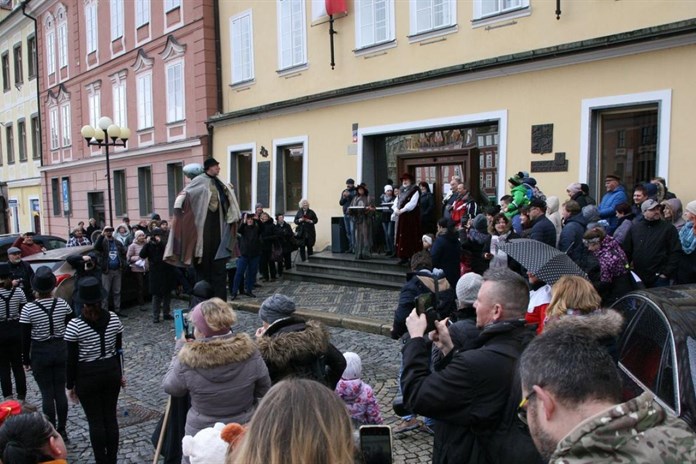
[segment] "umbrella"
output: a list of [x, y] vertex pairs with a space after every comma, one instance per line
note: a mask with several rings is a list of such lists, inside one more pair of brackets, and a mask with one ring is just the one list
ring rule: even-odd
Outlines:
[[531, 273], [551, 286], [564, 275], [575, 275], [587, 278], [585, 273], [569, 256], [557, 249], [539, 241], [530, 239], [513, 239], [507, 242], [499, 244], [499, 249], [507, 254], [518, 262]]

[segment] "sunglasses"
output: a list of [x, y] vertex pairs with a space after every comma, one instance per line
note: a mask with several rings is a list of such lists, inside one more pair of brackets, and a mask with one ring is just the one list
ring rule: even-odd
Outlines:
[[527, 411], [527, 406], [531, 398], [536, 395], [536, 391], [533, 391], [523, 399], [520, 403], [517, 409], [517, 415], [521, 422], [528, 426]]

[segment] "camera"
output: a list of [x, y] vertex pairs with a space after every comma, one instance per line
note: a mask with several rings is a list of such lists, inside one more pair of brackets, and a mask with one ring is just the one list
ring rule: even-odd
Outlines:
[[438, 314], [433, 305], [433, 294], [430, 292], [426, 292], [416, 297], [414, 301], [416, 311], [418, 315], [425, 314], [427, 322], [426, 333], [435, 330], [435, 321], [439, 319]]
[[195, 337], [193, 331], [194, 328], [189, 319], [188, 314], [190, 310], [188, 309], [178, 309], [174, 311], [175, 336], [177, 339], [181, 338], [182, 333], [185, 334], [185, 339], [194, 339]]

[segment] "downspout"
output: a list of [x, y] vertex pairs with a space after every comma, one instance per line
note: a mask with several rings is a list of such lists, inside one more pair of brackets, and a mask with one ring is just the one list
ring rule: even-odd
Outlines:
[[[39, 77], [40, 79], [38, 52], [38, 40], [36, 40], [37, 53], [36, 66], [36, 74], [35, 78], [36, 84], [37, 108], [39, 137], [38, 142], [38, 149], [40, 154], [42, 155], [42, 144], [43, 140], [42, 135], [42, 123], [40, 103], [40, 94]], [[37, 19], [26, 12], [26, 6], [30, 0], [24, 0], [21, 4], [23, 15], [33, 21], [35, 38], [38, 39], [38, 25]], [[43, 166], [43, 156], [40, 156], [40, 165]]]
[[[216, 77], [216, 114], [221, 114], [223, 106], [222, 81], [220, 36], [221, 34], [220, 30], [219, 7], [219, 0], [213, 0], [214, 15], [215, 43], [215, 55]], [[212, 124], [207, 124], [208, 135], [209, 139], [208, 156], [213, 157], [213, 148], [214, 128]]]

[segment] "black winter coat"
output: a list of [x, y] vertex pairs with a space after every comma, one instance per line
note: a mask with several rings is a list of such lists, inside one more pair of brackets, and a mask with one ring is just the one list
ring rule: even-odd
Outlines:
[[531, 233], [529, 238], [548, 244], [550, 246], [555, 248], [556, 242], [556, 231], [555, 227], [548, 217], [544, 214], [532, 221]]
[[[434, 292], [434, 287], [433, 274], [428, 270], [422, 270], [407, 274], [408, 280], [401, 290], [399, 296], [399, 303], [395, 311], [393, 325], [391, 331], [391, 337], [394, 339], [400, 339], [407, 331], [405, 321], [408, 316], [415, 307], [415, 298], [429, 291]], [[438, 291], [447, 291], [452, 288], [443, 274], [434, 276], [438, 279]]]
[[443, 270], [451, 288], [455, 288], [460, 276], [460, 246], [458, 238], [455, 234], [443, 234], [437, 236], [434, 242], [431, 250], [433, 267], [438, 268]]
[[[500, 353], [496, 350], [512, 350], [519, 355], [534, 335], [533, 330], [525, 327], [523, 321], [504, 321], [487, 326], [482, 330], [472, 349], [468, 350], [457, 347], [435, 366], [435, 372], [430, 372], [430, 346], [423, 337], [409, 339], [402, 351], [404, 368], [401, 381], [405, 405], [415, 413], [435, 419], [435, 436], [432, 460], [433, 464], [450, 463], [487, 464], [493, 462], [488, 456], [490, 452], [477, 437], [491, 433], [497, 429], [511, 394], [521, 396], [520, 384], [513, 385], [516, 368], [516, 360]], [[535, 462], [534, 458], [520, 457], [520, 462]]]
[[278, 223], [275, 226], [275, 233], [278, 238], [279, 239], [284, 253], [290, 253], [296, 249], [293, 244], [293, 238], [294, 234], [292, 229], [289, 223], [283, 222], [282, 224]]
[[164, 240], [157, 242], [151, 236], [139, 253], [140, 258], [144, 259], [148, 259], [149, 265], [148, 280], [149, 278], [149, 290], [152, 295], [164, 295], [170, 292], [174, 288], [176, 281], [175, 268], [163, 260], [166, 244]]
[[278, 241], [278, 238], [275, 225], [272, 220], [265, 221], [267, 222], [260, 221], [261, 250], [270, 252], [274, 243]]
[[647, 287], [651, 287], [657, 279], [657, 274], [663, 274], [670, 278], [674, 278], [683, 252], [677, 230], [672, 224], [663, 220], [649, 221], [642, 218], [634, 222], [624, 242], [623, 246], [629, 262], [632, 262], [635, 273], [640, 277]]
[[587, 225], [587, 221], [581, 213], [579, 213], [570, 217], [566, 220], [560, 235], [558, 245], [558, 249], [563, 252], [566, 252], [573, 261], [577, 263], [581, 258], [582, 250], [584, 247], [583, 241], [583, 236], [586, 230]]
[[261, 230], [258, 223], [254, 221], [254, 224], [250, 226], [245, 223], [241, 224], [238, 229], [238, 241], [241, 255], [247, 257], [253, 257], [260, 256], [261, 252]]

